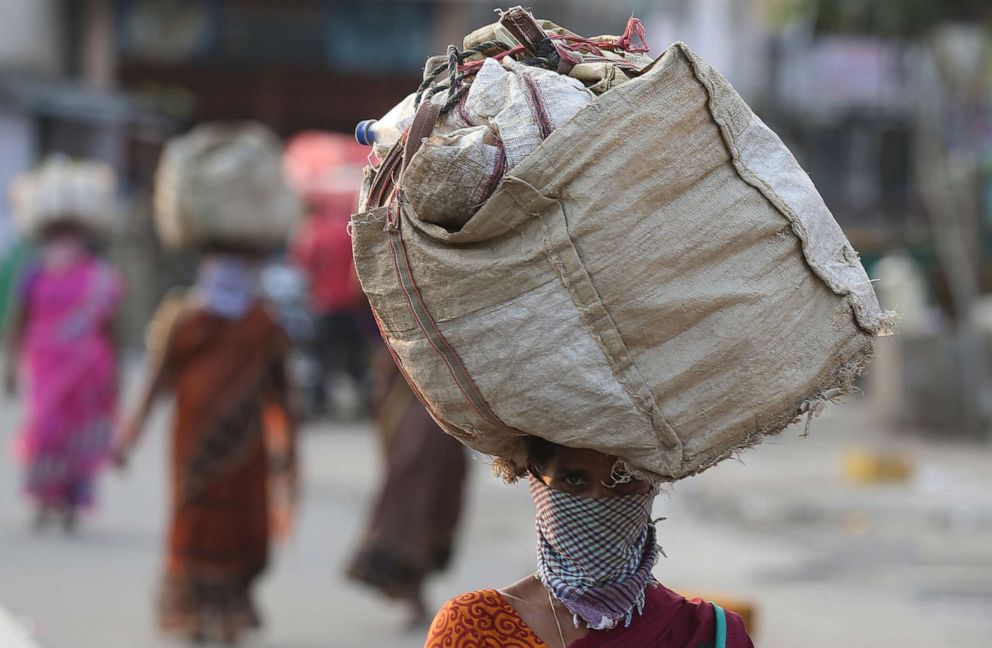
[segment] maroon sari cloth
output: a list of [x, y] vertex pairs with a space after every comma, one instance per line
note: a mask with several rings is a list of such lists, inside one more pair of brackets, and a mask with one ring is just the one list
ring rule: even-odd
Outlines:
[[[584, 637], [572, 643], [569, 648], [630, 648], [639, 646], [665, 648], [699, 648], [712, 645], [716, 630], [715, 612], [712, 604], [698, 599], [688, 599], [662, 586], [648, 587], [644, 613], [635, 619], [629, 628], [618, 627], [606, 632], [591, 632]], [[746, 631], [743, 620], [736, 614], [726, 609], [727, 633], [726, 648], [753, 648], [753, 644]]]

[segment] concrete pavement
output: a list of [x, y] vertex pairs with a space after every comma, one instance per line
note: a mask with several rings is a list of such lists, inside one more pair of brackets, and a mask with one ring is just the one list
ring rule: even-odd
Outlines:
[[[988, 447], [933, 444], [893, 437], [871, 425], [866, 406], [856, 404], [831, 410], [814, 424], [809, 439], [792, 430], [744, 454], [744, 463], [731, 461], [678, 485], [658, 500], [655, 514], [669, 518], [658, 528], [667, 556], [654, 571], [661, 581], [680, 591], [734, 594], [757, 603], [756, 645], [772, 648], [817, 647], [983, 648], [992, 645], [992, 456]], [[165, 411], [156, 418], [126, 475], [109, 474], [102, 483], [100, 509], [70, 538], [52, 530], [38, 535], [30, 529], [30, 514], [18, 492], [18, 474], [6, 451], [0, 460], [0, 602], [42, 648], [157, 648], [176, 645], [156, 637], [151, 608], [159, 571], [164, 515]], [[422, 645], [424, 634], [404, 632], [402, 612], [342, 578], [341, 569], [360, 531], [367, 503], [379, 477], [375, 439], [367, 425], [308, 428], [304, 443], [306, 486], [297, 535], [278, 552], [260, 593], [268, 628], [248, 646], [291, 648], [411, 648]], [[473, 467], [464, 532], [453, 570], [431, 584], [435, 603], [464, 590], [504, 585], [533, 570], [532, 508], [525, 487], [501, 485], [479, 459]], [[915, 480], [908, 483], [873, 487], [851, 486], [841, 477], [840, 460], [846, 448], [864, 444], [899, 445], [919, 461]], [[0, 401], [0, 443], [8, 448], [18, 413], [14, 403]]]
[[31, 637], [31, 632], [20, 619], [15, 618], [8, 612], [4, 608], [0, 607], [0, 646], [7, 648], [37, 648], [37, 645]]

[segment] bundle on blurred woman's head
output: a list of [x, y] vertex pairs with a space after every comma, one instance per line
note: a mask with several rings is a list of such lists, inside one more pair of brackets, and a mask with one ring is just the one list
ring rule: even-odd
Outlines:
[[91, 160], [73, 160], [63, 155], [51, 155], [36, 168], [16, 178], [10, 189], [15, 226], [22, 235], [40, 240], [46, 240], [70, 235], [92, 239], [111, 231], [118, 213], [115, 197], [116, 176], [111, 166]]

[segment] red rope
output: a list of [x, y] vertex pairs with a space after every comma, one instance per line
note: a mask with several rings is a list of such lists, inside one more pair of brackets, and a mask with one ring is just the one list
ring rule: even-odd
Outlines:
[[[633, 53], [645, 53], [649, 51], [646, 41], [646, 33], [642, 22], [638, 19], [632, 17], [628, 21], [625, 31], [621, 36], [608, 40], [596, 40], [574, 35], [564, 34], [548, 34], [551, 39], [570, 43], [565, 46], [574, 51], [590, 51], [590, 47], [599, 50], [621, 50]], [[640, 43], [635, 45], [635, 36]], [[598, 53], [592, 50], [593, 54]]]
[[[625, 30], [621, 36], [608, 40], [595, 40], [575, 35], [563, 34], [548, 34], [549, 38], [560, 42], [566, 49], [578, 53], [584, 52], [596, 56], [600, 54], [602, 50], [619, 50], [634, 53], [646, 53], [650, 51], [646, 43], [646, 32], [641, 20], [631, 17], [628, 21]], [[486, 59], [477, 60], [459, 66], [459, 71], [466, 74], [475, 72], [481, 67]], [[500, 60], [508, 56], [514, 56], [526, 50], [521, 44], [488, 58]], [[612, 62], [618, 62], [614, 59], [603, 59]]]
[[[646, 41], [646, 32], [642, 22], [638, 18], [631, 17], [628, 21], [626, 28], [623, 34], [617, 42], [618, 47], [626, 51], [634, 53], [645, 53], [649, 51]], [[634, 35], [641, 44], [635, 47], [633, 41]]]
[[487, 58], [490, 58], [498, 61], [508, 56], [516, 55], [525, 51], [524, 47], [519, 45], [507, 50], [493, 56], [484, 58], [480, 60], [468, 62], [459, 67], [459, 71], [465, 73], [471, 73], [477, 71], [484, 63]]

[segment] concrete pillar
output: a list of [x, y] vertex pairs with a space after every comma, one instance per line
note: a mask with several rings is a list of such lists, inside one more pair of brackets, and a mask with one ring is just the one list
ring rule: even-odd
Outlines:
[[91, 88], [101, 90], [111, 90], [116, 86], [117, 70], [116, 36], [114, 25], [113, 0], [88, 0], [82, 19], [84, 20], [81, 48], [81, 71], [84, 82]]

